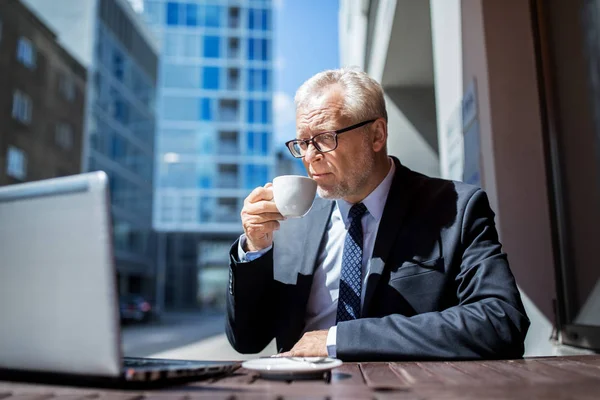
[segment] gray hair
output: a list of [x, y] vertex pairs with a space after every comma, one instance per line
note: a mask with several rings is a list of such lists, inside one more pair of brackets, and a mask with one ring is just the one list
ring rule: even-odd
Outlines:
[[296, 110], [306, 106], [312, 96], [319, 95], [331, 86], [338, 86], [343, 90], [344, 104], [344, 112], [347, 117], [358, 120], [364, 120], [372, 118], [383, 118], [387, 121], [387, 114], [382, 86], [377, 81], [370, 77], [364, 72], [355, 68], [342, 68], [338, 69], [322, 71], [305, 81], [296, 92], [295, 99]]

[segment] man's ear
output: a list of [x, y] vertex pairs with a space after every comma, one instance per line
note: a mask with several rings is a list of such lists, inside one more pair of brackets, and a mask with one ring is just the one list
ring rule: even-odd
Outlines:
[[373, 122], [372, 128], [373, 134], [373, 139], [372, 144], [374, 152], [379, 152], [384, 149], [387, 143], [387, 139], [388, 135], [387, 130], [387, 124], [384, 118], [379, 118]]

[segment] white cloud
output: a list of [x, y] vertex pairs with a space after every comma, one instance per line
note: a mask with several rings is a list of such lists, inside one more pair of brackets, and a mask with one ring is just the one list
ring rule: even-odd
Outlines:
[[282, 127], [290, 123], [295, 121], [295, 108], [294, 103], [292, 97], [288, 94], [284, 92], [279, 91], [274, 93], [273, 98], [275, 117], [275, 126]]
[[295, 108], [292, 96], [284, 92], [279, 91], [274, 93], [273, 98], [273, 105], [275, 132], [276, 143], [281, 143], [295, 137]]
[[274, 68], [277, 70], [281, 71], [285, 68], [286, 62], [285, 58], [281, 56], [277, 56], [274, 61]]

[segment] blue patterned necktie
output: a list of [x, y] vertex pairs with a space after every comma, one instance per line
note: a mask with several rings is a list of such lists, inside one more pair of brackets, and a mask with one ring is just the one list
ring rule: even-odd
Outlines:
[[337, 322], [345, 321], [355, 319], [360, 317], [362, 277], [362, 257], [363, 235], [361, 221], [361, 217], [366, 211], [366, 207], [363, 203], [359, 203], [352, 206], [349, 213], [350, 226], [346, 236], [343, 252], [342, 263], [337, 313]]

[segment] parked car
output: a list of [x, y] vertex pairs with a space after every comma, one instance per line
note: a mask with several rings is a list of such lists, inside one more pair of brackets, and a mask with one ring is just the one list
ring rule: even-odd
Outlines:
[[148, 321], [153, 318], [154, 315], [153, 308], [150, 302], [141, 295], [125, 295], [120, 298], [120, 317], [122, 322], [141, 322]]

